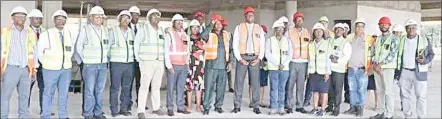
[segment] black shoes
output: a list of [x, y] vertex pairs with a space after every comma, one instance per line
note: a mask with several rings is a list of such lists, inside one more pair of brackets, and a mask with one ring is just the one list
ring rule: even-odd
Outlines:
[[334, 116], [338, 116], [340, 112], [339, 113], [339, 109], [335, 109], [335, 111], [334, 109], [331, 115]]
[[333, 106], [329, 106], [324, 110], [327, 112], [332, 112], [333, 110]]
[[382, 119], [387, 117], [384, 117], [384, 114], [378, 114], [369, 118], [370, 119]]
[[144, 114], [145, 113], [138, 113], [138, 119], [146, 119], [146, 118]]
[[356, 114], [356, 110], [355, 106], [351, 105], [350, 104], [350, 109], [344, 112], [346, 114]]
[[203, 115], [208, 115], [209, 114], [209, 110], [207, 109], [203, 109]]
[[176, 112], [184, 114], [190, 114], [191, 112], [186, 111], [188, 110], [179, 110]]
[[364, 110], [362, 106], [358, 106], [360, 107], [357, 107], [356, 112], [356, 116], [361, 117], [363, 116], [363, 110]]
[[294, 111], [298, 112], [303, 113], [303, 114], [308, 112], [303, 108], [296, 108], [296, 110]]
[[156, 115], [162, 116], [165, 114], [163, 113], [165, 112], [161, 111], [161, 109], [159, 109], [151, 112], [154, 114], [158, 114]]
[[291, 108], [287, 108], [286, 111], [287, 114], [293, 113], [293, 109]]
[[240, 108], [235, 108], [230, 112], [235, 113], [237, 113], [241, 111]]
[[214, 111], [220, 113], [220, 114], [224, 112], [222, 108], [215, 108]]
[[174, 114], [173, 110], [168, 110], [168, 116], [174, 116]]
[[94, 119], [94, 117], [92, 116], [86, 116], [83, 118], [88, 119]]
[[128, 116], [132, 115], [131, 112], [127, 111], [122, 111], [124, 112], [120, 112], [121, 115]]
[[106, 119], [106, 117], [102, 114], [103, 115], [94, 116], [95, 119]]
[[234, 90], [231, 88], [230, 87], [228, 91], [231, 93], [234, 93]]
[[260, 112], [259, 108], [254, 108], [253, 111], [255, 114], [261, 114], [261, 110]]

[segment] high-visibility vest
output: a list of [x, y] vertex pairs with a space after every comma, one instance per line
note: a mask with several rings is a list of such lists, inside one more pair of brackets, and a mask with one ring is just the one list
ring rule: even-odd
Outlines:
[[[87, 26], [83, 28], [87, 31], [86, 32], [87, 39], [84, 45], [83, 56], [83, 62], [86, 64], [97, 64], [106, 63], [108, 62], [107, 58], [109, 41], [108, 38], [108, 30], [106, 27], [102, 26], [101, 25], [100, 31], [95, 30], [92, 26], [93, 25], [87, 25]], [[100, 37], [101, 34], [101, 39]]]
[[[361, 40], [363, 40], [365, 44], [364, 47], [364, 60], [365, 74], [369, 74], [373, 73], [371, 69], [372, 67], [372, 53], [373, 49], [372, 48], [374, 44], [375, 40], [372, 36], [367, 34], [363, 34], [363, 36], [366, 36]], [[353, 40], [356, 40], [355, 33], [352, 33], [347, 36], [347, 39], [350, 44]], [[351, 53], [355, 53], [357, 52], [353, 52]]]
[[261, 27], [257, 24], [253, 24], [253, 29], [252, 31], [248, 31], [248, 29], [246, 23], [243, 23], [239, 24], [239, 30], [238, 28], [240, 35], [240, 43], [239, 47], [240, 51], [240, 54], [246, 54], [247, 46], [248, 36], [248, 32], [252, 32], [251, 40], [253, 41], [253, 45], [254, 53], [255, 55], [259, 55], [260, 49], [260, 41]]
[[329, 59], [330, 47], [329, 40], [322, 39], [319, 43], [319, 47], [320, 48], [316, 49], [315, 44], [316, 41], [312, 41], [309, 45], [309, 55], [308, 72], [311, 74], [317, 73], [320, 74], [325, 74], [327, 73], [326, 66], [328, 57]]
[[[386, 41], [382, 42], [382, 37], [377, 37], [377, 38], [375, 42], [375, 53], [374, 60], [375, 58], [377, 62], [381, 62], [385, 60], [390, 52], [391, 48], [391, 44], [393, 43], [393, 37], [396, 37], [392, 34], [389, 34], [385, 40]], [[381, 64], [381, 68], [384, 68], [395, 69], [397, 65], [397, 53], [393, 58], [392, 62], [382, 65]]]
[[178, 32], [173, 30], [170, 30], [169, 33], [166, 34], [171, 38], [170, 42], [171, 41], [169, 48], [169, 55], [171, 63], [171, 64], [180, 65], [185, 65], [187, 64], [188, 54], [189, 54], [188, 49], [188, 44], [184, 42], [188, 41], [187, 40], [187, 36], [185, 32], [183, 31]]
[[292, 43], [293, 54], [292, 59], [300, 59], [298, 58], [304, 59], [308, 59], [309, 43], [310, 36], [308, 30], [304, 28], [303, 27], [300, 35], [297, 29], [293, 27], [294, 28], [290, 28], [288, 32], [288, 36]]
[[[344, 48], [345, 44], [349, 43], [348, 42], [345, 38], [342, 37], [330, 39], [331, 41], [330, 40], [331, 49], [330, 53], [333, 54], [337, 55], [338, 54], [342, 55], [345, 49]], [[347, 67], [348, 61], [341, 61], [340, 63], [338, 59], [338, 63], [331, 62], [331, 70], [335, 72], [341, 73], [345, 73]]]
[[115, 44], [111, 45], [110, 54], [110, 60], [111, 62], [115, 62], [126, 63], [133, 62], [134, 58], [134, 53], [133, 49], [134, 45], [134, 32], [129, 28], [128, 27], [126, 32], [127, 34], [126, 39], [123, 34], [124, 34], [120, 27], [114, 27], [112, 31], [114, 36], [114, 43]]
[[[143, 28], [144, 30], [144, 37], [142, 42], [141, 40], [139, 51], [139, 56], [140, 60], [164, 60], [164, 33], [162, 28], [160, 27], [155, 31], [150, 31], [154, 28], [150, 25], [152, 24], [145, 24]], [[155, 35], [151, 35], [151, 33], [155, 33]]]
[[[418, 35], [417, 44], [417, 49], [416, 53], [418, 55], [414, 57], [419, 57], [420, 55], [425, 58], [426, 50], [426, 49], [428, 45], [428, 41], [424, 36]], [[397, 69], [398, 69], [402, 68], [403, 64], [402, 64], [404, 48], [405, 40], [410, 40], [403, 37], [399, 45], [399, 50], [398, 59], [400, 59], [396, 61], [398, 61], [398, 65]], [[428, 72], [428, 70], [429, 64], [421, 64], [416, 62], [417, 66], [416, 69], [420, 72]], [[412, 50], [416, 50], [416, 49], [412, 49]]]
[[275, 37], [277, 36], [273, 36], [266, 42], [269, 42], [271, 47], [271, 55], [277, 60], [275, 61], [279, 64], [274, 64], [268, 61], [267, 66], [269, 70], [279, 70], [279, 66], [280, 64], [284, 65], [284, 66], [283, 70], [288, 71], [289, 69], [289, 63], [285, 64], [281, 64], [285, 62], [282, 61], [289, 60], [291, 59], [286, 59], [289, 54], [288, 55], [289, 49], [289, 41], [285, 37], [281, 37], [281, 39], [279, 40]]
[[330, 38], [334, 38], [335, 37], [335, 33], [331, 30], [327, 30], [329, 34]]
[[66, 29], [63, 29], [63, 43], [61, 42], [60, 37], [59, 30], [56, 28], [51, 28], [44, 32], [40, 35], [40, 39], [46, 39], [46, 37], [49, 44], [49, 48], [44, 51], [42, 57], [43, 55], [43, 59], [40, 59], [41, 63], [42, 63], [43, 69], [54, 70], [70, 69], [72, 66], [72, 61], [71, 59], [74, 52], [71, 36], [72, 35], [70, 31]]
[[[34, 59], [34, 46], [36, 45], [37, 39], [36, 35], [33, 31], [32, 29], [24, 27], [26, 28], [22, 29], [25, 30], [27, 33], [27, 38], [25, 44], [26, 48], [26, 52], [28, 61], [28, 66], [29, 74], [31, 77], [35, 77], [36, 76], [36, 72], [34, 72], [35, 65], [33, 61], [37, 59]], [[1, 33], [2, 38], [1, 52], [1, 73], [3, 74], [6, 68], [9, 53], [10, 43], [12, 35], [12, 30], [11, 32], [12, 26], [8, 26], [2, 29], [2, 35]]]
[[[215, 60], [217, 58], [218, 54], [218, 44], [219, 40], [217, 34], [215, 33], [210, 33], [209, 39], [205, 45], [204, 46], [205, 53], [204, 54], [206, 60]], [[229, 46], [230, 34], [228, 32], [224, 31], [222, 33], [223, 37], [223, 41], [224, 45], [225, 55], [226, 61], [229, 61]]]

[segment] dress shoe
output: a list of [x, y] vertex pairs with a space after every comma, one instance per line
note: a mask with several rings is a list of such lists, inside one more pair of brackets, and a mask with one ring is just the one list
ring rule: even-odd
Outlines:
[[103, 115], [94, 116], [95, 119], [106, 119], [106, 117], [102, 114]]
[[356, 116], [361, 117], [363, 116], [363, 112], [364, 110], [362, 106], [361, 106], [357, 108]]
[[381, 119], [385, 118], [384, 115], [385, 114], [378, 114], [369, 118], [370, 119]]
[[179, 110], [176, 112], [184, 114], [189, 114], [192, 113], [186, 110]]
[[224, 112], [222, 108], [215, 108], [214, 110], [219, 113], [220, 113], [220, 114]]
[[336, 109], [334, 110], [333, 111], [331, 115], [334, 116], [338, 116], [340, 112], [338, 112], [340, 111]]
[[204, 109], [203, 114], [204, 115], [208, 115], [209, 114], [209, 110], [208, 109]]
[[173, 110], [168, 110], [168, 116], [174, 116], [174, 114]]
[[241, 111], [240, 108], [235, 108], [230, 112], [235, 113], [237, 113]]
[[261, 114], [261, 110], [260, 112], [259, 108], [254, 108], [253, 111], [255, 114]]
[[307, 113], [307, 111], [303, 108], [296, 108], [296, 110], [294, 111], [302, 113]]
[[230, 87], [228, 91], [231, 93], [234, 93], [234, 90], [231, 88]]
[[356, 114], [356, 110], [355, 106], [350, 105], [350, 109], [344, 112], [346, 114]]
[[161, 116], [165, 115], [165, 113], [159, 109], [151, 112], [154, 114], [158, 114], [157, 115]]

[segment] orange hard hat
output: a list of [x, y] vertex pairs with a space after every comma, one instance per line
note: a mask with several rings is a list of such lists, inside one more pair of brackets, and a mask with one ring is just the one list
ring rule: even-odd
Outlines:
[[222, 18], [220, 14], [216, 13], [214, 13], [211, 18], [213, 19], [211, 20], [222, 20]]
[[265, 33], [267, 33], [267, 27], [265, 25], [261, 25], [262, 28]]
[[221, 21], [223, 27], [229, 26], [228, 25], [228, 24], [227, 20], [223, 19]]
[[244, 14], [248, 14], [246, 13], [251, 12], [255, 13], [255, 12], [254, 8], [250, 6], [246, 6], [245, 8], [244, 6]]
[[296, 12], [293, 16], [293, 20], [297, 20], [295, 19], [299, 17], [305, 18], [304, 17], [303, 13], [299, 12]]
[[385, 16], [380, 19], [378, 24], [390, 24], [391, 26], [391, 22], [389, 18]]
[[196, 17], [203, 17], [205, 15], [201, 12], [197, 12], [193, 15]]

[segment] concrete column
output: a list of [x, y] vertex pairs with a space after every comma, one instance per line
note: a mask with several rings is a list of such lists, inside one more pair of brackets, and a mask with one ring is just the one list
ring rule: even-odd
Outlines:
[[43, 27], [48, 29], [54, 27], [54, 22], [52, 18], [53, 13], [58, 10], [62, 9], [62, 1], [42, 1], [42, 5], [43, 21]]
[[297, 1], [285, 1], [285, 14], [289, 20], [289, 26], [294, 25], [293, 20], [293, 13], [294, 15], [297, 11]]

